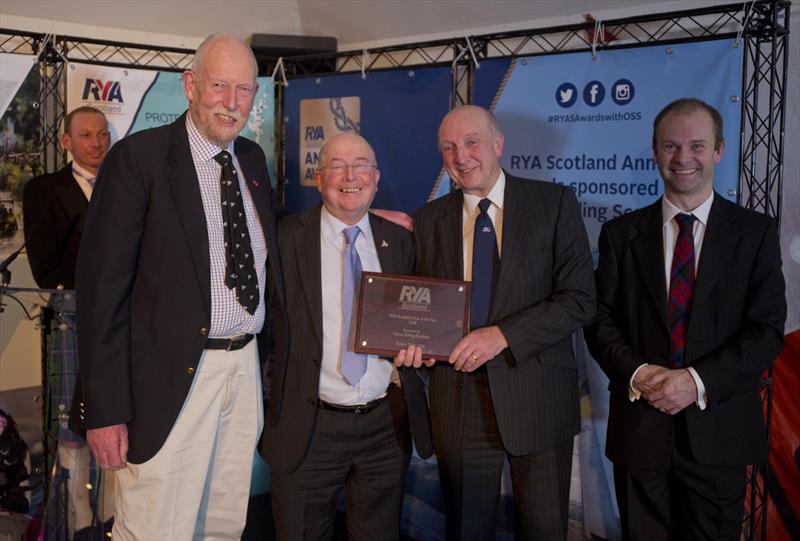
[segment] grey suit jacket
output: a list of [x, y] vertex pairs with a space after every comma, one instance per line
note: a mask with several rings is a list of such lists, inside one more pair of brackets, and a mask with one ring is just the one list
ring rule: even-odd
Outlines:
[[[272, 342], [274, 346], [270, 359], [266, 383], [269, 395], [262, 451], [270, 465], [278, 471], [292, 472], [301, 464], [306, 454], [317, 419], [317, 404], [322, 351], [322, 308], [320, 244], [320, 204], [302, 213], [281, 219], [278, 235], [284, 269], [288, 317], [273, 309], [272, 326]], [[410, 234], [402, 228], [370, 213], [370, 222], [382, 271], [395, 274], [411, 274], [413, 270], [413, 248]], [[419, 455], [425, 458], [431, 455], [430, 431], [427, 406], [423, 384], [413, 369], [399, 369], [403, 393], [408, 410], [410, 427]], [[380, 240], [387, 240], [385, 246]]]
[[[499, 326], [510, 346], [486, 364], [493, 402], [504, 447], [514, 455], [526, 454], [553, 446], [573, 436], [579, 429], [578, 386], [571, 334], [591, 319], [595, 311], [595, 293], [589, 244], [574, 193], [569, 189], [555, 184], [522, 179], [506, 174], [506, 180], [500, 269], [490, 309], [489, 324]], [[460, 190], [424, 205], [415, 215], [416, 274], [453, 279], [463, 279], [462, 211], [463, 195]], [[460, 403], [460, 375], [447, 364], [437, 363], [431, 375], [430, 401], [435, 450], [460, 445], [457, 420]]]

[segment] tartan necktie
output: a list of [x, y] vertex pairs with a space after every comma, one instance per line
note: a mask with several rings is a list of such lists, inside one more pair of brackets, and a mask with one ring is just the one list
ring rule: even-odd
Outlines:
[[259, 303], [258, 279], [255, 271], [253, 255], [241, 191], [230, 153], [226, 151], [222, 151], [213, 158], [221, 165], [220, 189], [225, 251], [226, 252], [225, 285], [230, 289], [235, 291], [237, 301], [251, 315], [255, 313]]
[[675, 245], [671, 267], [669, 294], [669, 308], [671, 343], [670, 366], [675, 367], [682, 367], [684, 363], [686, 340], [686, 333], [693, 294], [695, 279], [695, 256], [693, 230], [694, 216], [690, 214], [677, 214], [675, 219], [679, 227], [678, 239]]
[[478, 205], [480, 212], [476, 219], [473, 234], [472, 279], [470, 316], [470, 330], [485, 326], [488, 321], [492, 290], [494, 281], [494, 272], [499, 264], [499, 260], [495, 230], [492, 221], [487, 212], [491, 203], [490, 199], [482, 199]]
[[344, 257], [344, 263], [342, 297], [342, 317], [341, 356], [341, 368], [344, 378], [351, 386], [355, 386], [366, 372], [367, 364], [367, 355], [353, 352], [348, 349], [351, 322], [353, 318], [352, 308], [361, 278], [362, 266], [355, 244], [360, 231], [356, 225], [343, 230], [346, 242]]

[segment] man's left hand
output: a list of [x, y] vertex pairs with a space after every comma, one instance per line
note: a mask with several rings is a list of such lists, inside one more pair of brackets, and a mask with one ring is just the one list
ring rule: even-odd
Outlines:
[[498, 326], [489, 326], [472, 331], [460, 340], [451, 353], [448, 360], [457, 371], [472, 372], [496, 356], [504, 349], [508, 347], [508, 342]]
[[697, 388], [694, 380], [687, 369], [673, 369], [660, 372], [651, 378], [647, 384], [655, 390], [643, 395], [650, 405], [661, 411], [670, 415], [675, 415], [697, 400]]

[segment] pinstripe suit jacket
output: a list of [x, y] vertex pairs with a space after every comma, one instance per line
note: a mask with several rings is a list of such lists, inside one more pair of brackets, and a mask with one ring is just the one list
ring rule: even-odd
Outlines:
[[[486, 364], [493, 403], [501, 436], [506, 450], [514, 455], [526, 454], [553, 446], [576, 434], [579, 429], [578, 387], [576, 367], [570, 335], [591, 319], [595, 311], [595, 292], [589, 244], [574, 193], [569, 189], [556, 184], [522, 179], [506, 174], [505, 201], [500, 269], [490, 309], [489, 325], [498, 325], [510, 346]], [[423, 206], [414, 216], [415, 232], [416, 272], [420, 275], [454, 279], [463, 279], [462, 191], [458, 190]], [[441, 455], [440, 450], [460, 446], [458, 415], [462, 374], [440, 362], [431, 373], [430, 398], [434, 450]]]

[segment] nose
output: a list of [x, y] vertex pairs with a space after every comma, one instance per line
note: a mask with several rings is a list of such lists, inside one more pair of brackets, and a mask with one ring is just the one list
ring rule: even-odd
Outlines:
[[344, 176], [345, 180], [350, 181], [355, 180], [355, 178], [354, 165], [346, 165], [345, 167]]
[[235, 88], [227, 88], [225, 93], [223, 97], [223, 106], [230, 111], [234, 111], [237, 107], [237, 93]]
[[454, 153], [455, 158], [458, 163], [463, 163], [469, 160], [469, 156], [468, 152], [465, 146], [457, 146]]

